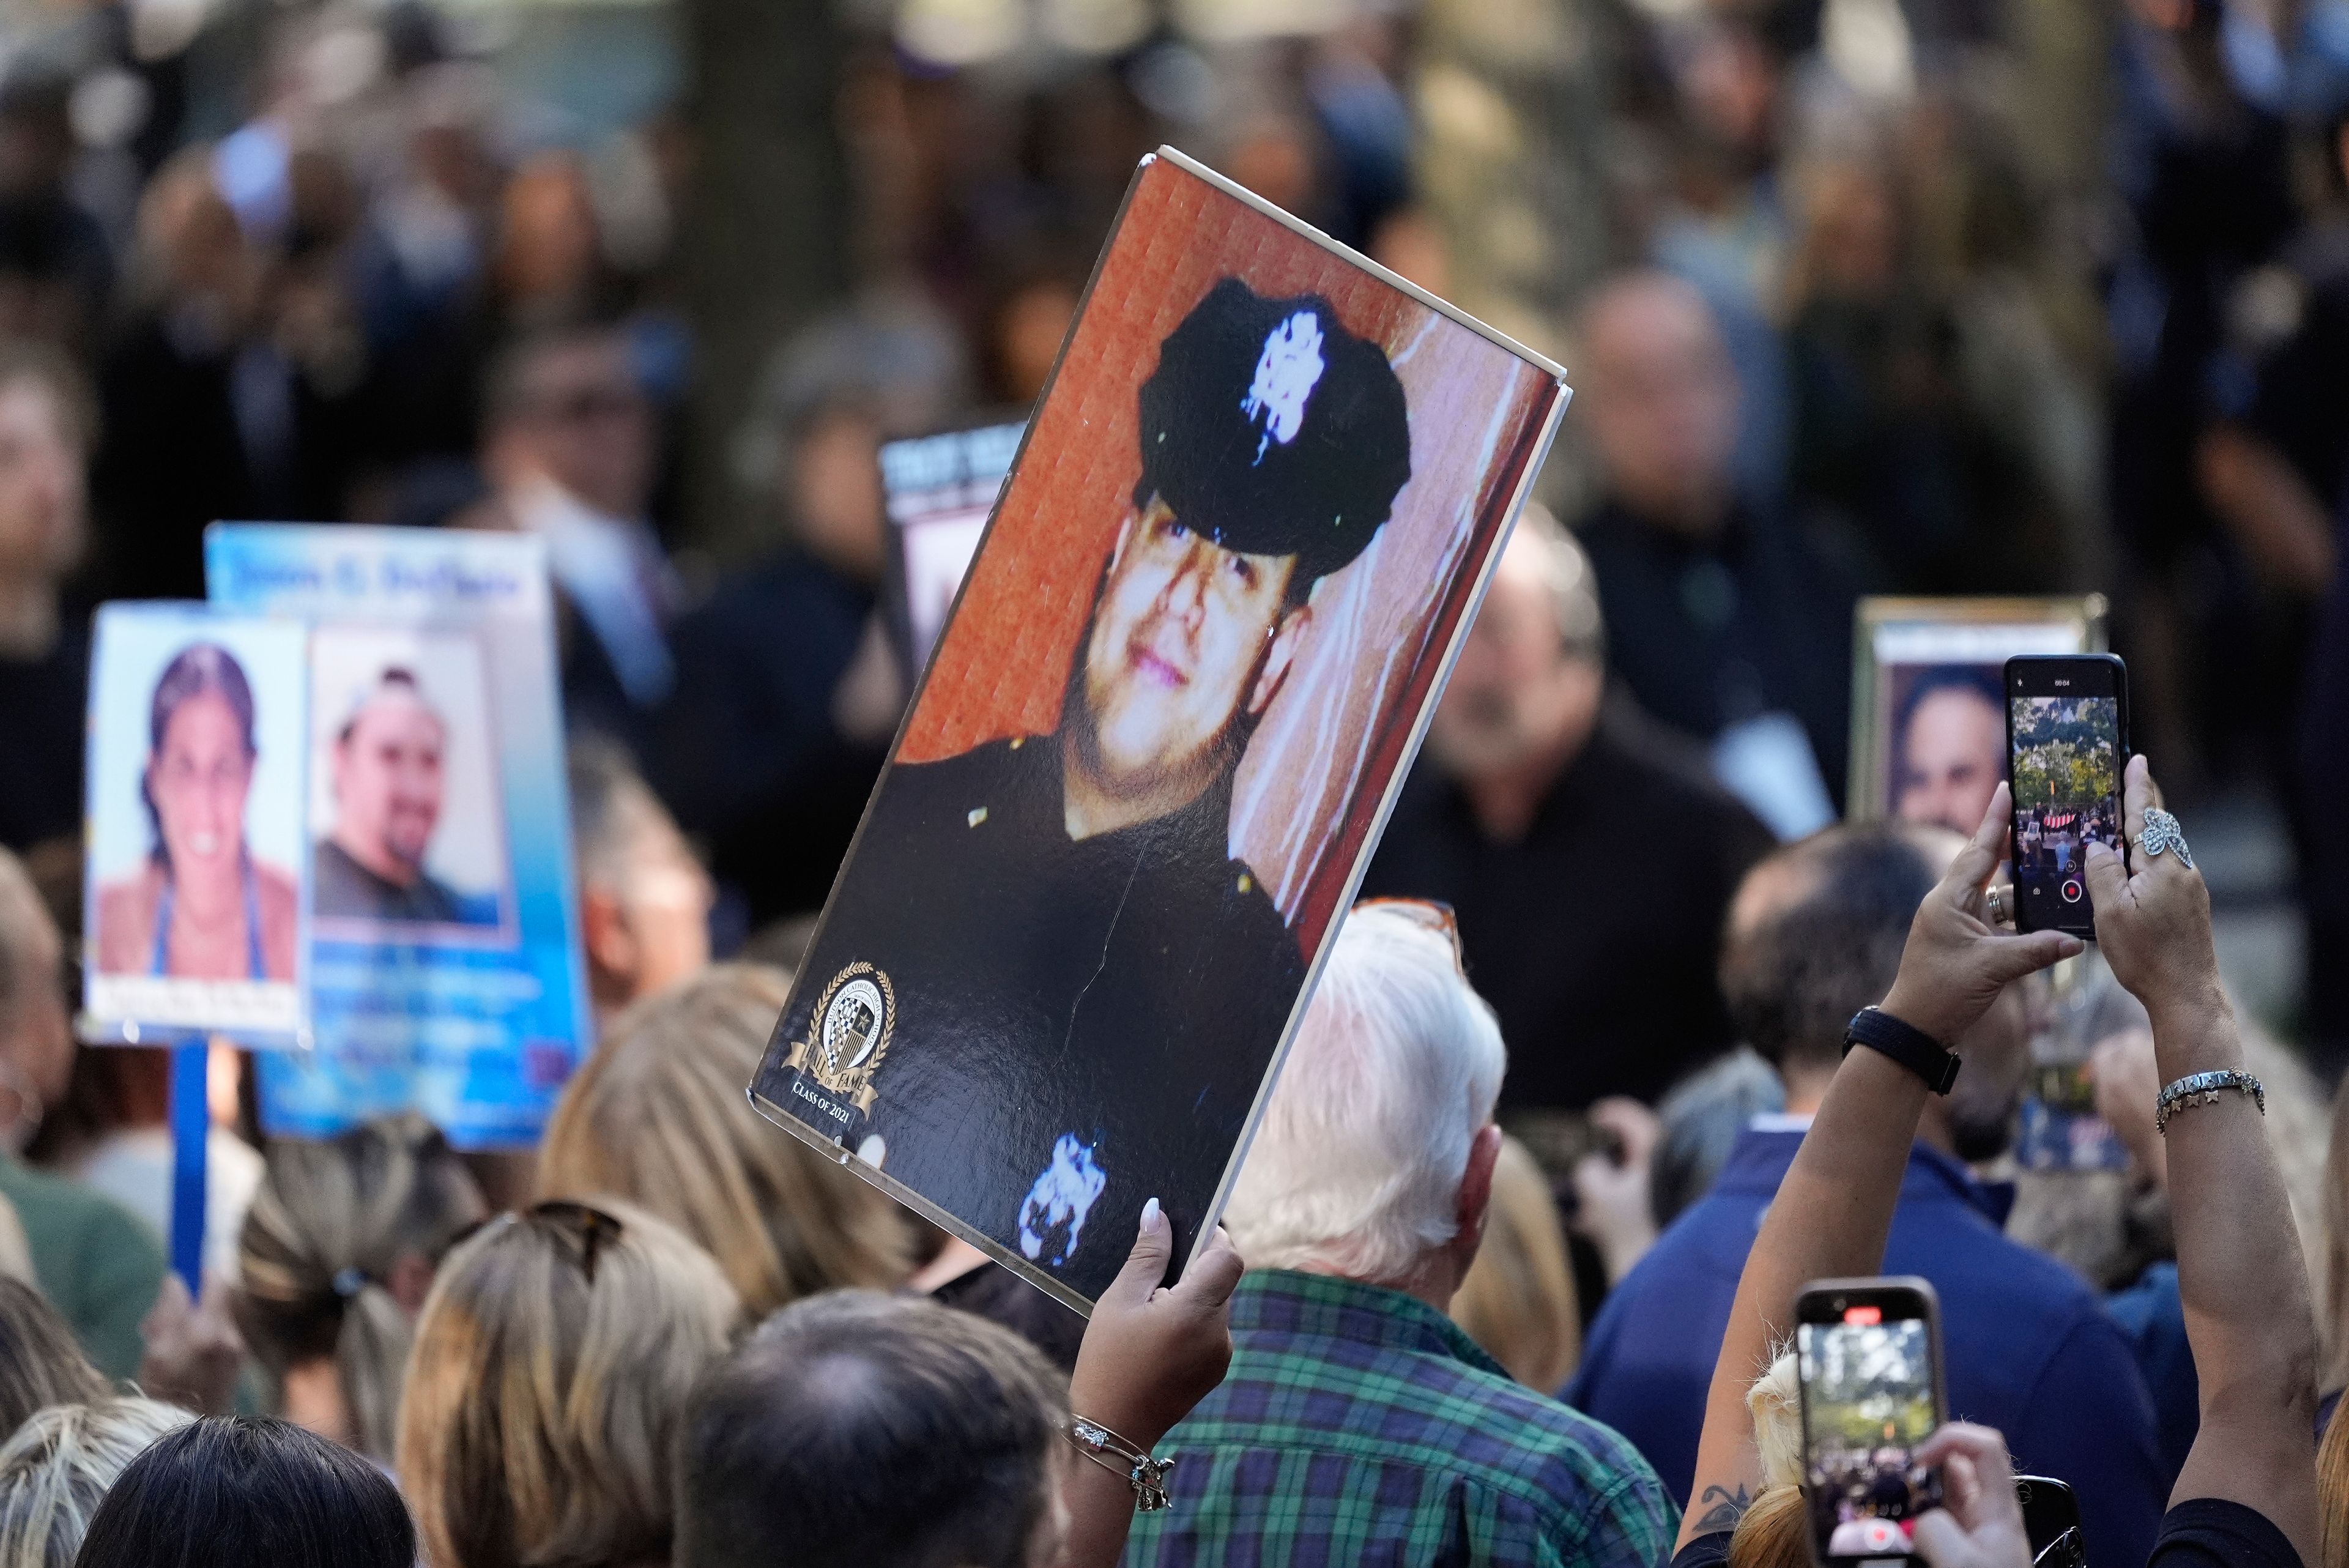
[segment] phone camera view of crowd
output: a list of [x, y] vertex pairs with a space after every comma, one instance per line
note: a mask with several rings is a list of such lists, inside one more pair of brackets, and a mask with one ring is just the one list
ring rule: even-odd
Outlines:
[[1937, 1426], [1928, 1323], [1915, 1318], [1869, 1324], [1806, 1324], [1798, 1331], [1798, 1353], [1803, 1358], [1806, 1470], [1815, 1526], [1832, 1556], [1862, 1556], [1908, 1552], [1910, 1520], [1939, 1501], [1934, 1477], [1910, 1452]]
[[2120, 809], [2118, 709], [2110, 697], [2018, 697], [2012, 699], [2013, 784], [2016, 807], [2013, 852], [2016, 877], [2028, 911], [2037, 925], [2079, 924], [2085, 904], [2085, 848], [2090, 842], [2118, 847]]

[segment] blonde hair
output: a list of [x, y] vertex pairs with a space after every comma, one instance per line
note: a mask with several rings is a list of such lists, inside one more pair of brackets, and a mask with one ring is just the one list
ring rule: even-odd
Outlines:
[[1547, 1395], [1561, 1386], [1578, 1365], [1581, 1348], [1579, 1308], [1562, 1223], [1547, 1178], [1523, 1143], [1505, 1136], [1494, 1174], [1492, 1198], [1482, 1244], [1452, 1303], [1451, 1314], [1463, 1329], [1519, 1382]]
[[106, 1378], [88, 1362], [67, 1321], [32, 1283], [13, 1278], [0, 1278], [0, 1438], [45, 1406], [104, 1399], [115, 1392]]
[[399, 1394], [413, 1332], [409, 1315], [389, 1288], [393, 1270], [405, 1256], [434, 1261], [454, 1235], [487, 1211], [479, 1189], [436, 1128], [419, 1116], [409, 1114], [367, 1123], [327, 1142], [275, 1142], [240, 1237], [238, 1321], [256, 1357], [278, 1377], [303, 1362], [332, 1357], [347, 1414], [347, 1441], [365, 1454], [388, 1462], [397, 1438]]
[[526, 1568], [530, 1565], [667, 1561], [675, 1515], [673, 1460], [688, 1393], [699, 1375], [725, 1352], [740, 1314], [737, 1295], [707, 1253], [665, 1222], [634, 1206], [601, 1199], [590, 1212], [554, 1203], [500, 1218], [450, 1253], [419, 1317], [401, 1414], [397, 1465], [429, 1562], [439, 1568]]
[[1814, 1559], [1808, 1515], [1801, 1488], [1790, 1482], [1766, 1485], [1736, 1523], [1726, 1558], [1729, 1568], [1812, 1568]]
[[2336, 1409], [2317, 1449], [2316, 1469], [2320, 1530], [2319, 1568], [2349, 1568], [2349, 1421]]
[[191, 1413], [150, 1398], [111, 1397], [92, 1403], [51, 1405], [32, 1415], [0, 1449], [0, 1563], [10, 1568], [67, 1568], [75, 1561], [95, 1511], [123, 1469], [158, 1438], [194, 1421]]
[[1738, 1521], [1729, 1547], [1728, 1561], [1733, 1568], [1811, 1568], [1813, 1557], [1808, 1518], [1801, 1488], [1804, 1467], [1799, 1376], [1796, 1356], [1790, 1348], [1776, 1353], [1768, 1370], [1748, 1388], [1746, 1402], [1765, 1484]]
[[610, 1193], [646, 1207], [685, 1231], [714, 1257], [752, 1315], [760, 1318], [808, 1294], [842, 1286], [896, 1287], [911, 1270], [911, 1234], [895, 1202], [758, 1116], [745, 1095], [791, 985], [783, 971], [761, 965], [722, 964], [626, 1011], [561, 1095], [541, 1153], [540, 1190], [544, 1196]]

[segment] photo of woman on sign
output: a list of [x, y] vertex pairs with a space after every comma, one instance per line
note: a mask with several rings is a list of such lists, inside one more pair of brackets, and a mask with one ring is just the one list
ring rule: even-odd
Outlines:
[[238, 659], [216, 643], [196, 642], [171, 659], [154, 688], [150, 705], [148, 754], [140, 789], [151, 835], [146, 860], [133, 876], [101, 886], [98, 896], [97, 966], [102, 972], [203, 980], [290, 981], [294, 978], [298, 922], [298, 893], [293, 875], [254, 857], [247, 842], [244, 816], [257, 756], [254, 690]]

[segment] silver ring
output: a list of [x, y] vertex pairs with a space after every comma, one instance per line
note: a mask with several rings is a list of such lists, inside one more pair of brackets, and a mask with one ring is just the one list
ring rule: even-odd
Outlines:
[[2010, 919], [2004, 906], [2003, 890], [1996, 886], [1990, 886], [1985, 892], [1985, 899], [1993, 922], [2002, 922]]
[[2180, 864], [2189, 869], [2196, 867], [2194, 861], [2177, 818], [2161, 808], [2148, 807], [2144, 812], [2144, 828], [2137, 841], [2138, 847], [2147, 857], [2157, 857], [2169, 851], [2175, 851]]

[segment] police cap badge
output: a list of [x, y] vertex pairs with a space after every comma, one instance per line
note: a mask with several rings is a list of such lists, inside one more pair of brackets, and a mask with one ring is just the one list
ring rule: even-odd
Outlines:
[[1395, 497], [1411, 474], [1408, 421], [1401, 385], [1381, 348], [1347, 331], [1329, 302], [1316, 294], [1268, 300], [1228, 276], [1216, 284], [1162, 343], [1157, 369], [1140, 389], [1141, 479], [1133, 496], [1137, 508], [1159, 494], [1186, 527], [1230, 549], [1250, 554], [1298, 556], [1303, 579], [1318, 578], [1354, 560], [1390, 515]]

